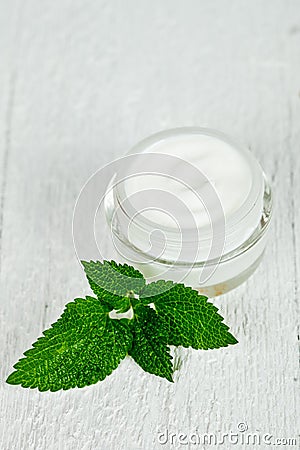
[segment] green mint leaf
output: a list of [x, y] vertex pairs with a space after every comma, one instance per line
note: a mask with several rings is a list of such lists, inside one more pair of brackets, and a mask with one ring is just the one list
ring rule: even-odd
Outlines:
[[98, 298], [107, 303], [114, 309], [118, 309], [117, 304], [120, 300], [119, 297], [127, 296], [132, 292], [138, 293], [145, 285], [145, 280], [142, 274], [137, 270], [126, 264], [121, 265], [113, 261], [94, 262], [94, 261], [86, 262], [88, 261], [82, 261], [86, 275], [92, 290]]
[[[98, 298], [89, 297], [76, 299], [67, 304], [62, 316], [43, 334], [14, 366], [15, 370], [6, 381], [11, 384], [19, 384], [24, 387], [37, 388], [41, 391], [49, 390], [54, 391], [90, 385], [102, 380], [112, 372], [123, 358], [128, 354], [146, 371], [172, 381], [173, 368], [169, 345], [208, 349], [223, 347], [237, 343], [236, 339], [231, 335], [214, 305], [196, 291], [184, 285], [162, 280], [147, 285], [142, 274], [132, 267], [113, 262], [87, 262], [82, 261], [91, 288]], [[126, 313], [127, 318], [117, 316]]]
[[166, 378], [168, 381], [172, 382], [172, 375], [173, 371], [171, 359], [172, 359], [167, 344], [167, 334], [163, 324], [155, 310], [147, 306], [137, 305], [134, 309], [134, 318], [131, 322], [131, 328], [133, 335], [133, 343], [132, 347], [129, 351], [129, 355], [147, 372]]
[[24, 353], [25, 357], [19, 360], [14, 367], [17, 370], [8, 377], [7, 382], [11, 384], [19, 384], [24, 387], [37, 388], [41, 391], [54, 391], [90, 385], [102, 380], [112, 372], [126, 355], [132, 344], [132, 336], [126, 320], [114, 320], [109, 317], [109, 309], [92, 296], [85, 299], [79, 298], [67, 304], [65, 310], [62, 315], [52, 327], [44, 332], [44, 336], [39, 338], [33, 345], [33, 347]]
[[195, 349], [211, 349], [223, 347], [237, 343], [237, 341], [228, 330], [230, 328], [223, 323], [223, 318], [218, 314], [217, 309], [207, 298], [191, 288], [186, 287], [182, 284], [177, 284], [160, 280], [160, 281], [146, 285], [140, 295], [141, 302], [145, 304], [154, 303], [156, 311], [165, 324], [168, 330], [168, 344], [176, 346], [191, 347]]

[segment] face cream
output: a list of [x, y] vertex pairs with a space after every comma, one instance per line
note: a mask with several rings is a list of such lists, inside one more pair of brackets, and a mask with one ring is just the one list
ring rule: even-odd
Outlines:
[[180, 128], [165, 131], [149, 137], [135, 146], [129, 153], [130, 157], [122, 173], [116, 173], [107, 191], [105, 202], [106, 215], [111, 229], [114, 246], [121, 257], [139, 269], [149, 280], [168, 279], [189, 285], [210, 296], [219, 295], [235, 287], [248, 278], [260, 262], [266, 243], [266, 236], [272, 208], [271, 191], [261, 167], [249, 151], [242, 148], [219, 132], [200, 128]]

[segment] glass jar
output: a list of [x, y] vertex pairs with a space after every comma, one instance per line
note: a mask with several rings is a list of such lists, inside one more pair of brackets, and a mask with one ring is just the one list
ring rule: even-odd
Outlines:
[[245, 149], [220, 132], [203, 128], [189, 127], [164, 131], [151, 136], [137, 144], [128, 154], [128, 160], [121, 173], [116, 173], [107, 189], [104, 205], [113, 243], [122, 261], [134, 266], [142, 272], [149, 281], [165, 279], [184, 283], [211, 297], [225, 293], [242, 283], [254, 272], [263, 256], [272, 210], [272, 197], [270, 187], [263, 171], [251, 152]]

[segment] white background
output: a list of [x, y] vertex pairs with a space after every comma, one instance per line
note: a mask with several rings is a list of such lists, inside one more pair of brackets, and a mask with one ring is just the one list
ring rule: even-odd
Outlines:
[[[158, 431], [213, 433], [235, 431], [239, 422], [247, 422], [249, 432], [270, 433], [277, 437], [297, 437], [299, 429], [299, 350], [299, 262], [300, 200], [300, 3], [296, 0], [188, 0], [184, 1], [164, 0], [93, 0], [0, 0], [0, 261], [1, 331], [0, 450], [55, 449], [147, 450], [179, 447], [158, 444]], [[186, 125], [208, 126], [219, 129], [246, 144], [260, 160], [272, 183], [275, 197], [275, 214], [268, 248], [261, 266], [249, 281], [234, 291], [215, 300], [240, 343], [236, 346], [216, 351], [185, 351], [183, 365], [174, 385], [145, 373], [128, 358], [107, 380], [92, 387], [59, 393], [44, 393], [7, 385], [4, 381], [22, 352], [59, 316], [66, 302], [90, 292], [74, 253], [71, 232], [72, 213], [76, 198], [84, 182], [99, 167], [124, 153], [139, 140], [162, 129]], [[243, 447], [227, 445], [223, 449]]]

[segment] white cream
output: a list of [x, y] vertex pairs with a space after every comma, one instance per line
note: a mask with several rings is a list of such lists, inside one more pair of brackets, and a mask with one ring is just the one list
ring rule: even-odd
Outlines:
[[[238, 210], [248, 197], [252, 184], [252, 175], [248, 162], [243, 154], [233, 146], [213, 136], [197, 134], [193, 135], [181, 135], [164, 139], [148, 147], [143, 151], [161, 154], [166, 154], [180, 158], [194, 165], [209, 181], [214, 187], [222, 205], [225, 219], [229, 218]], [[205, 227], [210, 224], [209, 216], [205, 207], [193, 191], [178, 181], [166, 177], [151, 175], [146, 175], [142, 177], [134, 177], [126, 180], [125, 190], [128, 197], [143, 190], [158, 189], [170, 192], [184, 202], [192, 213], [199, 228]], [[148, 219], [160, 225], [175, 227], [174, 221], [165, 213], [152, 210], [142, 213]], [[196, 190], [201, 198], [203, 195], [203, 183], [200, 183]], [[157, 170], [161, 169], [158, 164]]]

